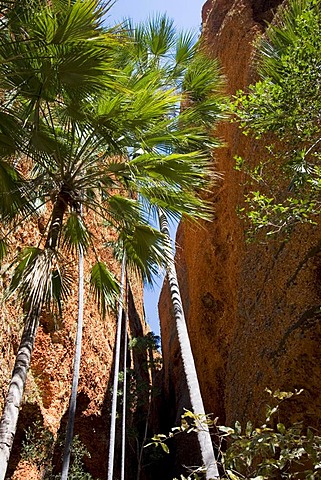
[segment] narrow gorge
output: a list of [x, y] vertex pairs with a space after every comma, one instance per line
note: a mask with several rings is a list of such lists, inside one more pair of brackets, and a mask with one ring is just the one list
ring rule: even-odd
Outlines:
[[[238, 420], [244, 425], [249, 419], [258, 426], [264, 419], [269, 396], [265, 389], [288, 391], [304, 389], [302, 394], [290, 400], [288, 406], [280, 411], [282, 421], [302, 421], [304, 425], [320, 429], [321, 413], [321, 350], [321, 302], [320, 298], [321, 260], [321, 223], [297, 225], [290, 236], [247, 242], [244, 222], [238, 213], [249, 187], [245, 172], [235, 169], [235, 156], [245, 157], [253, 169], [268, 155], [263, 141], [244, 135], [238, 124], [228, 119], [220, 124], [213, 134], [222, 140], [222, 145], [213, 153], [213, 167], [218, 176], [207, 198], [213, 205], [213, 220], [198, 223], [183, 219], [177, 230], [176, 266], [188, 329], [206, 412], [218, 418], [221, 425], [232, 425]], [[161, 354], [154, 346], [149, 328], [144, 319], [143, 288], [141, 281], [133, 275], [128, 279], [129, 289], [128, 333], [132, 341], [127, 357], [131, 373], [130, 388], [131, 404], [129, 410], [126, 441], [127, 453], [125, 480], [170, 480], [188, 472], [181, 465], [199, 465], [200, 458], [195, 434], [171, 444], [169, 456], [149, 448], [142, 450], [143, 442], [156, 433], [167, 434], [173, 426], [179, 425], [181, 416], [190, 404], [177, 336], [168, 285], [165, 279], [159, 302], [159, 311], [161, 334]], [[40, 467], [21, 457], [28, 428], [34, 428], [35, 422], [55, 437], [60, 436], [66, 427], [74, 347], [76, 304], [72, 303], [66, 307], [62, 324], [56, 325], [52, 314], [44, 315], [38, 333], [16, 437], [7, 476], [8, 480], [39, 480], [45, 477], [46, 466]], [[85, 307], [84, 342], [76, 412], [75, 433], [91, 456], [84, 459], [86, 471], [96, 480], [107, 479], [107, 461], [110, 409], [116, 328], [116, 315], [108, 313], [107, 320], [103, 320], [93, 302], [88, 300]], [[255, 54], [255, 40], [264, 33], [267, 22], [272, 22], [283, 0], [207, 0], [203, 7], [201, 43], [209, 56], [219, 60], [226, 85], [226, 94], [232, 95], [256, 81]], [[0, 373], [1, 406], [19, 342], [19, 327], [14, 320], [17, 316], [16, 305], [2, 307], [0, 331], [1, 346]], [[100, 244], [101, 254], [117, 277], [120, 273], [120, 266]], [[48, 454], [59, 472], [61, 448], [56, 442]], [[27, 243], [26, 229], [16, 232], [13, 240], [19, 249]], [[37, 236], [41, 226], [39, 221], [30, 226], [29, 236]], [[8, 280], [3, 267], [1, 281], [4, 290]], [[115, 480], [121, 477], [117, 466], [114, 476]], [[116, 446], [116, 455], [120, 454], [120, 439]], [[47, 448], [37, 444], [36, 449]]]

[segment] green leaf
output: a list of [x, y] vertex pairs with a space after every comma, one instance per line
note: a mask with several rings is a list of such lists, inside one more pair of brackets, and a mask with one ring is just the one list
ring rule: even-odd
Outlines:
[[0, 159], [0, 213], [3, 219], [12, 219], [17, 214], [24, 211], [27, 207], [28, 204], [23, 192], [24, 183], [22, 178], [14, 167], [5, 161]]
[[174, 44], [175, 40], [175, 33], [174, 22], [165, 15], [157, 15], [149, 19], [146, 29], [146, 36], [147, 46], [150, 51], [152, 55], [156, 56], [156, 57], [164, 55], [169, 51]]
[[83, 220], [80, 215], [76, 212], [71, 212], [64, 227], [63, 232], [63, 243], [68, 249], [72, 251], [77, 250], [81, 246], [84, 251], [86, 251], [88, 247], [90, 238], [90, 233], [87, 228]]
[[35, 259], [41, 252], [41, 249], [34, 247], [25, 247], [20, 253], [14, 263], [16, 264], [11, 282], [9, 288], [9, 292], [12, 293], [18, 289], [21, 283], [26, 269]]
[[252, 428], [253, 428], [252, 422], [248, 421], [246, 425], [246, 433], [245, 431], [247, 437], [251, 436], [252, 432]]
[[120, 234], [120, 240], [121, 240], [126, 252], [128, 265], [137, 270], [143, 279], [151, 283], [153, 279], [153, 275], [157, 275], [160, 268], [164, 268], [166, 264], [171, 258], [171, 248], [165, 236], [157, 230], [146, 224], [133, 224], [131, 230], [123, 230]]
[[4, 259], [7, 254], [8, 250], [8, 245], [6, 241], [2, 238], [0, 238], [0, 265], [1, 265]]
[[51, 288], [50, 295], [48, 299], [50, 303], [54, 302], [54, 306], [58, 306], [58, 311], [60, 316], [62, 315], [62, 311], [63, 301], [69, 297], [71, 293], [71, 286], [73, 282], [73, 274], [65, 272], [62, 273], [61, 269], [57, 268], [57, 269], [53, 270], [51, 278]]
[[285, 434], [286, 430], [286, 428], [284, 424], [280, 423], [277, 424], [277, 429], [281, 434]]
[[235, 424], [235, 431], [239, 436], [241, 433], [242, 429], [241, 425], [239, 421], [236, 421]]
[[91, 292], [92, 292], [103, 317], [105, 316], [108, 308], [114, 308], [116, 303], [117, 297], [120, 293], [119, 286], [113, 274], [109, 271], [107, 267], [103, 262], [99, 261], [92, 267], [91, 274], [90, 282], [91, 286]]
[[139, 201], [132, 199], [126, 197], [121, 195], [116, 194], [109, 197], [108, 202], [108, 216], [110, 215], [117, 223], [125, 226], [133, 223], [139, 221], [142, 213], [141, 209], [141, 205]]
[[169, 449], [168, 447], [165, 443], [161, 442], [159, 443], [165, 453], [169, 454], [169, 452], [170, 454]]

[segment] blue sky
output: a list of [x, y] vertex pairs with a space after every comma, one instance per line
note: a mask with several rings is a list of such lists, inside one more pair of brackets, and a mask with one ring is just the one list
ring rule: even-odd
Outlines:
[[117, 0], [109, 12], [111, 23], [115, 21], [118, 22], [125, 18], [131, 18], [135, 23], [146, 19], [155, 13], [167, 13], [168, 17], [174, 19], [175, 23], [178, 28], [193, 29], [197, 32], [199, 31], [201, 24], [201, 9], [206, 0]]
[[[111, 25], [118, 23], [127, 18], [130, 18], [134, 24], [146, 20], [154, 14], [161, 13], [166, 13], [169, 18], [173, 19], [176, 26], [179, 30], [182, 29], [193, 30], [197, 36], [200, 32], [201, 22], [201, 9], [206, 0], [117, 0], [108, 13], [107, 24]], [[149, 287], [145, 288], [145, 308], [146, 318], [153, 332], [159, 335], [159, 329], [158, 308], [157, 308], [159, 293], [162, 285], [163, 279], [155, 279], [155, 283], [152, 288]]]

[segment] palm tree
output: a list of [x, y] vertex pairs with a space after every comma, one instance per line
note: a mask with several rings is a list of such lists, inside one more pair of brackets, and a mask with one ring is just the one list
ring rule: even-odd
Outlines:
[[[11, 10], [0, 46], [0, 87], [4, 91], [5, 101], [1, 106], [0, 130], [3, 135], [11, 124], [9, 144], [0, 139], [3, 156], [3, 201], [10, 192], [15, 200], [11, 208], [2, 201], [1, 220], [8, 225], [14, 216], [15, 222], [26, 221], [39, 211], [40, 206], [47, 205], [50, 220], [39, 245], [26, 248], [17, 256], [10, 288], [11, 293], [20, 292], [25, 312], [25, 328], [19, 349], [0, 428], [1, 479], [4, 477], [17, 422], [18, 413], [41, 312], [46, 307], [56, 303], [61, 312], [61, 301], [69, 294], [71, 279], [62, 254], [65, 249], [92, 249], [97, 260], [91, 271], [91, 286], [103, 315], [118, 289], [116, 280], [95, 251], [94, 236], [85, 219], [90, 212], [100, 218], [108, 239], [108, 228], [117, 233], [119, 248], [125, 249], [129, 267], [139, 268], [145, 278], [150, 279], [155, 265], [163, 264], [167, 249], [164, 236], [148, 225], [143, 214], [142, 202], [160, 206], [175, 214], [197, 210], [202, 203], [188, 188], [205, 184], [203, 176], [208, 170], [206, 156], [201, 152], [183, 153], [201, 145], [204, 134], [188, 123], [186, 116], [178, 112], [178, 96], [172, 91], [164, 88], [160, 69], [150, 69], [142, 74], [129, 65], [120, 68], [120, 52], [133, 48], [123, 38], [100, 27], [103, 11], [95, 0], [81, 1], [53, 0], [49, 3], [34, 0], [31, 8], [18, 2]], [[23, 159], [26, 155], [32, 165], [24, 176], [18, 173]], [[143, 147], [144, 152], [131, 161], [127, 156], [129, 146], [137, 150]], [[175, 146], [179, 153], [159, 151], [159, 143]], [[78, 215], [81, 203], [84, 209], [83, 218]], [[134, 192], [134, 199], [122, 193]], [[4, 254], [6, 239], [5, 234], [2, 240]]]
[[[115, 359], [114, 373], [111, 418], [109, 445], [108, 468], [108, 474], [107, 476], [108, 480], [113, 480], [114, 459], [115, 447], [116, 418], [117, 414], [117, 400], [118, 390], [119, 370], [120, 356], [123, 315], [124, 310], [123, 308], [125, 295], [126, 263], [126, 257], [124, 254], [122, 262], [120, 290], [119, 302], [118, 307], [117, 330], [116, 336]], [[124, 355], [126, 355], [125, 351]]]
[[[29, 205], [28, 212], [29, 216], [37, 210], [34, 204], [44, 180], [43, 174], [34, 176], [32, 181], [23, 182], [17, 170], [17, 159], [13, 164], [9, 155], [18, 152], [35, 156], [39, 162], [35, 169], [39, 168], [50, 148], [50, 137], [45, 138], [40, 148], [42, 130], [41, 126], [47, 117], [53, 122], [49, 105], [62, 100], [64, 93], [68, 98], [70, 107], [74, 90], [70, 81], [80, 66], [75, 62], [92, 67], [83, 76], [79, 71], [78, 80], [82, 93], [89, 93], [89, 87], [94, 91], [105, 84], [102, 72], [110, 54], [103, 56], [103, 46], [93, 40], [98, 38], [99, 25], [103, 12], [98, 10], [94, 2], [86, 6], [79, 2], [51, 2], [50, 6], [40, 2], [15, 2], [11, 9], [7, 9], [7, 23], [1, 38], [0, 53], [2, 59], [1, 66], [0, 85], [4, 92], [4, 101], [2, 105], [2, 123], [0, 128], [3, 134], [7, 133], [8, 125], [14, 126], [9, 133], [10, 142], [2, 140], [4, 146], [1, 153], [6, 157], [3, 163], [8, 178], [4, 186], [2, 195], [15, 192], [14, 212], [8, 212], [2, 207], [2, 222], [12, 219], [12, 213], [17, 213], [18, 207]], [[61, 262], [57, 249], [60, 241], [63, 218], [71, 202], [74, 202], [66, 185], [62, 184], [55, 194], [55, 200], [44, 248], [29, 248], [22, 253], [11, 284], [12, 291], [19, 286], [23, 295], [26, 311], [25, 326], [20, 347], [19, 348], [0, 427], [0, 465], [0, 479], [4, 477], [14, 435], [26, 377], [41, 312], [50, 292], [64, 294], [68, 293], [68, 282], [62, 278], [59, 266]], [[63, 3], [66, 8], [64, 16], [58, 13]], [[33, 188], [33, 195], [26, 195], [29, 188]], [[72, 33], [73, 43], [68, 34]], [[90, 61], [88, 65], [88, 52]]]
[[73, 437], [74, 426], [76, 410], [77, 394], [78, 389], [82, 342], [83, 326], [84, 300], [84, 253], [81, 246], [79, 246], [78, 273], [78, 313], [77, 326], [76, 343], [74, 360], [72, 389], [71, 393], [69, 411], [66, 435], [65, 445], [63, 458], [62, 473], [61, 480], [67, 480], [68, 476], [70, 460], [71, 449]]
[[[184, 33], [177, 35], [172, 22], [163, 15], [151, 20], [147, 25], [141, 24], [137, 29], [129, 29], [135, 39], [133, 57], [137, 69], [141, 71], [158, 68], [164, 77], [164, 88], [171, 86], [177, 91], [183, 92], [183, 112], [179, 112], [179, 129], [189, 128], [192, 124], [195, 134], [192, 145], [187, 144], [183, 147], [185, 152], [195, 149], [195, 145], [200, 146], [204, 153], [210, 155], [209, 150], [217, 145], [210, 133], [218, 119], [223, 117], [221, 89], [222, 85], [222, 77], [216, 62], [207, 58], [195, 42], [191, 33]], [[198, 435], [203, 464], [206, 468], [206, 479], [214, 478], [218, 479], [219, 475], [212, 444], [205, 418], [205, 413], [187, 328], [176, 273], [173, 253], [167, 263], [167, 271], [178, 336], [189, 393], [193, 411], [197, 415]], [[189, 212], [190, 216], [206, 218], [208, 212], [206, 203], [199, 201], [197, 208], [194, 197], [190, 203], [194, 205]], [[158, 212], [161, 231], [171, 244], [166, 214], [163, 209], [159, 207]], [[182, 146], [164, 144], [160, 144], [157, 148], [163, 148], [168, 151], [178, 151]], [[191, 189], [199, 187], [195, 179], [188, 184], [190, 195]], [[182, 195], [181, 201], [187, 201], [186, 192], [179, 190]], [[197, 177], [197, 164], [194, 173]]]
[[[196, 369], [187, 327], [175, 266], [174, 255], [167, 266], [167, 274], [174, 313], [179, 344], [180, 344], [183, 366], [185, 374], [193, 413], [196, 415], [195, 419], [199, 444], [203, 463], [206, 469], [206, 479], [220, 479], [219, 474], [215, 458], [211, 439], [206, 419], [205, 411], [202, 398]], [[161, 232], [169, 238], [170, 236], [168, 222], [165, 214], [160, 211], [159, 218]]]
[[121, 458], [121, 480], [125, 480], [125, 475], [126, 453], [126, 421], [127, 399], [127, 353], [128, 343], [127, 322], [128, 324], [127, 312], [125, 312], [124, 335], [124, 341], [123, 350], [124, 354], [123, 375], [123, 397], [122, 420], [122, 435]]

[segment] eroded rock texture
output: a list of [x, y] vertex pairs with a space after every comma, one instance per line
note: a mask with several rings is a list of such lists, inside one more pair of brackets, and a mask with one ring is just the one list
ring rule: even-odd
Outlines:
[[[43, 313], [38, 331], [15, 440], [8, 470], [7, 478], [13, 480], [42, 479], [47, 466], [47, 472], [54, 466], [53, 474], [61, 472], [62, 441], [66, 428], [71, 387], [77, 316], [77, 261], [70, 255], [70, 273], [74, 280], [68, 301], [65, 302], [62, 319], [51, 313]], [[85, 296], [83, 341], [75, 425], [74, 431], [91, 456], [85, 458], [85, 471], [91, 473], [94, 479], [103, 479], [107, 477], [107, 466], [110, 416], [114, 361], [114, 349], [116, 330], [116, 315], [110, 311], [104, 319], [100, 314], [89, 288], [90, 267], [95, 263], [95, 256], [91, 254], [85, 259]], [[16, 298], [12, 303], [2, 307], [0, 329], [0, 336], [2, 353], [0, 365], [1, 411], [14, 363], [14, 357], [19, 345], [23, 317]], [[28, 426], [34, 430], [36, 421], [40, 426], [40, 431], [46, 429], [51, 432], [56, 442], [52, 453], [46, 444], [41, 446], [47, 450], [47, 457], [40, 462], [32, 456], [25, 461], [21, 459], [22, 446]], [[128, 331], [131, 337], [143, 337], [149, 330], [143, 319], [142, 290], [142, 282], [134, 275], [129, 275], [131, 301], [129, 311]], [[111, 253], [105, 246], [105, 240], [99, 233], [100, 220], [88, 214], [87, 219], [92, 231], [95, 231], [96, 253], [120, 279], [120, 265], [113, 258]], [[23, 247], [41, 241], [39, 227], [36, 221], [15, 231], [12, 241], [15, 253]], [[142, 369], [134, 355], [128, 355], [128, 366], [142, 375]], [[119, 473], [120, 436], [118, 436], [115, 466], [115, 476]], [[9, 279], [6, 273], [9, 263], [3, 266], [1, 279], [3, 291]], [[137, 469], [136, 452], [127, 454], [135, 459], [131, 466], [134, 477]], [[135, 406], [129, 409], [128, 423], [133, 423], [134, 419], [130, 412], [135, 412]], [[142, 400], [141, 409], [146, 410], [148, 406], [148, 398]], [[144, 352], [142, 352], [139, 360], [144, 363]], [[135, 435], [130, 441], [135, 445]], [[135, 430], [136, 436], [143, 433]], [[39, 432], [35, 435], [39, 442]], [[128, 452], [132, 451], [128, 442]]]
[[[321, 256], [320, 227], [307, 225], [297, 227], [288, 242], [278, 241], [245, 243], [244, 228], [236, 213], [236, 207], [241, 204], [246, 188], [245, 177], [234, 169], [234, 155], [241, 155], [255, 164], [264, 158], [265, 152], [264, 146], [244, 136], [234, 123], [220, 126], [216, 134], [224, 140], [226, 146], [217, 153], [217, 171], [224, 174], [212, 191], [214, 221], [199, 228], [184, 221], [180, 226], [177, 235], [178, 246], [177, 266], [188, 325], [206, 411], [219, 417], [221, 423], [231, 424], [237, 419], [259, 421], [263, 420], [268, 397], [264, 388], [290, 390], [303, 387], [305, 392], [295, 401], [291, 401], [286, 413], [289, 419], [303, 418], [308, 424], [319, 426], [321, 413], [320, 374], [320, 309], [321, 305], [320, 288]], [[228, 94], [247, 86], [254, 78], [253, 57], [253, 42], [264, 30], [265, 20], [271, 21], [281, 1], [233, 0], [208, 0], [203, 7], [203, 42], [209, 53], [219, 58], [227, 83]], [[160, 302], [161, 326], [165, 368], [165, 395], [171, 406], [171, 422], [175, 424], [184, 407], [189, 406], [188, 395], [182, 377], [182, 369], [174, 324], [171, 313], [168, 289], [165, 283]]]

